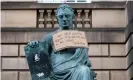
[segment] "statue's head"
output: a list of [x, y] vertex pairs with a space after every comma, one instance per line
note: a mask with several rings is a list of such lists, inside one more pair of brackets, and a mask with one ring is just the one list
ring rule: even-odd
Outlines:
[[59, 6], [59, 9], [58, 7], [56, 11], [56, 15], [59, 25], [60, 29], [64, 30], [71, 29], [73, 28], [73, 24], [74, 14], [74, 9], [73, 11], [72, 7], [68, 6], [70, 5], [63, 4]]

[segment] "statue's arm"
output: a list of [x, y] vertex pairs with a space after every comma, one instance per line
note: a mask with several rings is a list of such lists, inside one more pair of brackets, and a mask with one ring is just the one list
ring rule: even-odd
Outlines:
[[43, 38], [39, 41], [45, 44], [43, 44], [43, 45], [45, 49], [45, 50], [48, 54], [49, 56], [51, 54], [52, 48], [52, 40], [53, 42], [52, 38], [52, 34], [53, 34], [55, 33], [51, 33], [45, 36], [43, 36]]

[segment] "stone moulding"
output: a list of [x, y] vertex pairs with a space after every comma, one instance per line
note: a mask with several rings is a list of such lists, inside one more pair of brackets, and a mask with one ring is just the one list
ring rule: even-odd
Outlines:
[[[52, 8], [56, 8], [61, 4], [57, 3], [52, 4], [54, 3], [44, 3], [30, 2], [2, 2], [1, 5], [1, 9], [4, 10], [12, 10], [10, 9], [15, 10], [19, 10], [17, 9], [21, 10], [20, 9], [24, 10], [28, 9], [26, 10], [33, 9], [46, 9], [50, 8], [48, 9]], [[83, 4], [79, 3], [81, 4], [77, 3], [78, 4], [72, 3], [67, 3], [74, 8], [87, 9], [125, 9], [126, 2], [93, 2], [91, 3], [81, 3]]]

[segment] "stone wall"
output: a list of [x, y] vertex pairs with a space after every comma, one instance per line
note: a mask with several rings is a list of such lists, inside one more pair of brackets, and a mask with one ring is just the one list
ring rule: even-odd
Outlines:
[[[132, 61], [127, 62], [127, 60], [131, 58], [132, 54], [131, 54], [133, 50], [131, 50], [132, 44], [131, 46], [133, 36], [129, 36], [128, 41], [125, 35], [125, 30], [128, 23], [126, 23], [127, 19], [126, 20], [126, 15], [125, 2], [108, 2], [104, 3], [93, 3], [86, 5], [88, 7], [84, 7], [84, 5], [70, 4], [71, 5], [75, 8], [82, 8], [91, 9], [92, 14], [91, 17], [91, 27], [90, 27], [86, 29], [79, 29], [86, 31], [89, 47], [89, 52], [88, 52], [92, 65], [92, 69], [94, 69], [97, 74], [97, 80], [130, 80], [128, 76], [127, 68], [130, 73], [128, 74], [132, 75]], [[46, 6], [41, 4], [27, 3], [18, 3], [18, 4], [11, 2], [13, 3], [4, 3], [3, 1], [2, 6], [2, 28], [1, 37], [2, 46], [1, 44], [2, 50], [1, 64], [2, 72], [2, 80], [30, 80], [30, 75], [24, 52], [24, 47], [27, 43], [28, 42], [32, 40], [40, 40], [40, 38], [48, 33], [56, 29], [52, 29], [40, 28], [37, 25], [37, 9], [45, 9], [48, 7]], [[53, 7], [57, 7], [58, 3], [57, 5], [49, 4]], [[127, 63], [131, 65], [131, 67], [130, 68], [127, 64]], [[106, 4], [110, 5], [111, 6], [106, 6]], [[126, 45], [125, 43], [126, 40]]]
[[126, 11], [127, 10], [128, 17], [127, 20], [128, 18], [128, 23], [125, 31], [126, 35], [125, 38], [126, 36], [126, 48], [127, 58], [126, 56], [127, 62], [127, 67], [128, 79], [131, 80], [133, 79], [133, 1], [129, 1], [127, 5]]

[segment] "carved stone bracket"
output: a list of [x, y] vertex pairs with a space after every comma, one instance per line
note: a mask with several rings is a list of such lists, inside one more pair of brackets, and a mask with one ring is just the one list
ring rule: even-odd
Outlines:
[[51, 28], [52, 26], [52, 19], [51, 14], [52, 10], [46, 10], [48, 15], [46, 20], [47, 22], [46, 26], [47, 28]]
[[39, 10], [39, 23], [38, 21], [39, 25], [38, 24], [39, 28], [44, 28], [44, 10]]
[[[56, 16], [54, 16], [54, 28], [55, 28], [59, 27]], [[56, 10], [54, 10], [54, 13], [56, 13]]]
[[82, 28], [83, 24], [82, 26], [82, 19], [81, 14], [82, 10], [77, 10], [77, 15], [78, 13], [77, 18], [77, 28]]
[[84, 10], [85, 14], [84, 25], [85, 28], [89, 28], [90, 27], [90, 23], [89, 14], [90, 10]]

